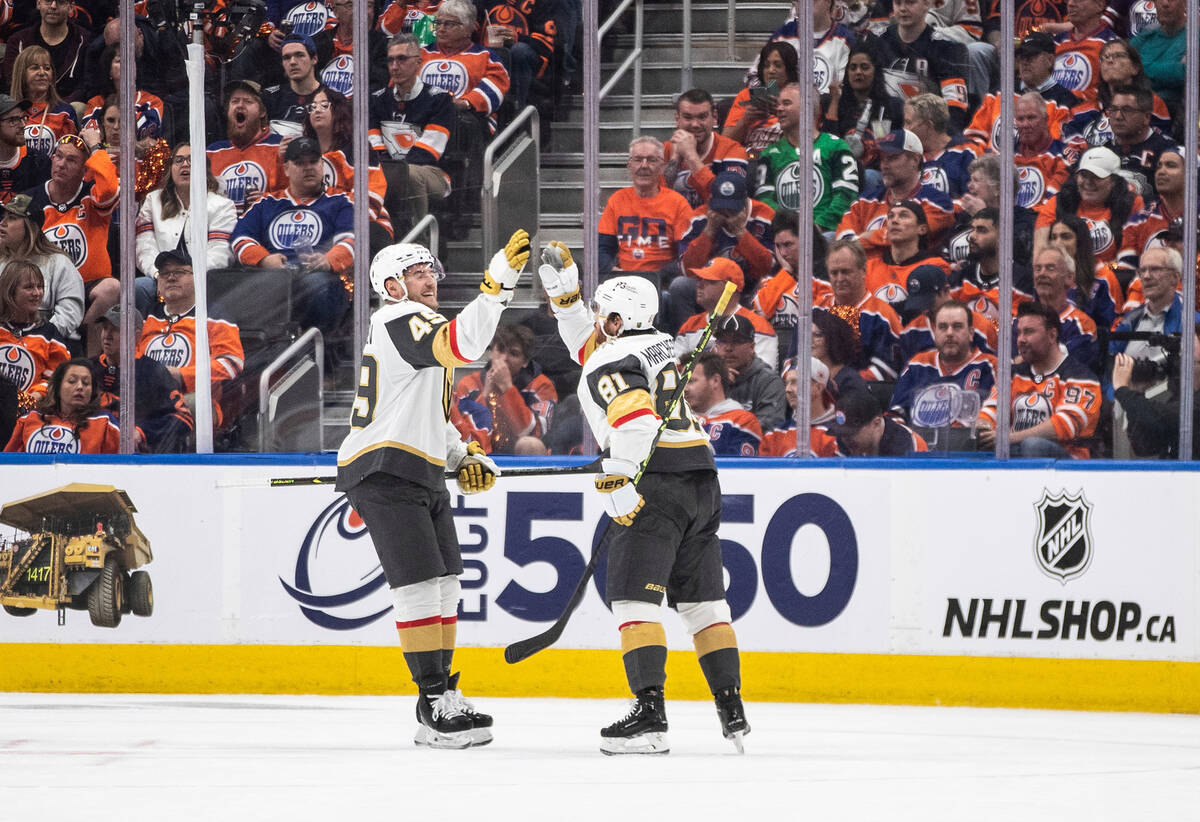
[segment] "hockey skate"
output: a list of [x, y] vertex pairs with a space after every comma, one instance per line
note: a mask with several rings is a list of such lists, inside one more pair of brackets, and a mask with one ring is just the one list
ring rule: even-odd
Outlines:
[[664, 754], [669, 752], [666, 733], [668, 729], [663, 692], [658, 688], [646, 688], [638, 692], [629, 712], [624, 718], [602, 729], [600, 750], [606, 755], [625, 754]]
[[465, 698], [461, 690], [456, 689], [460, 673], [455, 673], [449, 676], [446, 694], [448, 698], [457, 710], [471, 721], [470, 737], [472, 746], [478, 746], [488, 744], [493, 738], [491, 731], [493, 720], [491, 716], [477, 711], [471, 701]]
[[717, 711], [724, 737], [732, 741], [739, 754], [744, 754], [743, 737], [749, 734], [751, 729], [745, 715], [743, 704], [738, 690], [734, 688], [728, 688], [717, 692], [714, 696]]
[[435, 692], [422, 690], [418, 697], [416, 712], [418, 727], [413, 740], [415, 745], [446, 749], [463, 749], [472, 745], [472, 722], [457, 706], [449, 691]]

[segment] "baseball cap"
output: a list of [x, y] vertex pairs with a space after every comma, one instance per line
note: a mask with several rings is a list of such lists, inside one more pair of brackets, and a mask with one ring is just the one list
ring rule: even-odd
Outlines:
[[948, 287], [948, 280], [942, 268], [929, 264], [925, 264], [916, 267], [909, 275], [906, 282], [907, 298], [904, 305], [906, 311], [918, 312], [927, 310], [932, 307], [937, 293]]
[[291, 43], [299, 43], [304, 45], [310, 55], [315, 57], [317, 52], [314, 40], [308, 35], [293, 33], [284, 37], [281, 43], [281, 46]]
[[740, 314], [736, 313], [724, 319], [716, 329], [714, 335], [718, 339], [727, 339], [733, 342], [752, 342], [755, 337], [755, 329], [750, 320]]
[[[121, 326], [121, 312], [119, 304], [113, 306], [103, 315], [101, 319], [108, 321], [115, 327], [119, 329]], [[144, 321], [140, 312], [135, 308], [132, 314], [135, 330], [139, 335], [141, 331]]]
[[7, 94], [0, 94], [0, 117], [15, 108], [19, 108], [23, 111], [28, 111], [32, 104], [27, 100], [18, 101]]
[[923, 156], [924, 150], [921, 141], [914, 133], [906, 129], [899, 129], [889, 133], [881, 140], [876, 143], [877, 148], [884, 153], [897, 154], [904, 152], [911, 152]]
[[910, 211], [921, 224], [928, 225], [927, 217], [923, 206], [918, 202], [911, 200], [904, 200], [896, 203], [892, 206], [894, 208], [899, 207]]
[[877, 398], [866, 389], [854, 389], [847, 392], [839, 397], [837, 401], [835, 421], [831, 427], [838, 436], [849, 435], [853, 434], [876, 417], [883, 413], [883, 409]]
[[1109, 148], [1102, 146], [1098, 146], [1086, 150], [1079, 161], [1078, 171], [1087, 171], [1101, 178], [1106, 178], [1119, 172], [1121, 165], [1119, 156]]
[[159, 253], [156, 257], [154, 263], [155, 269], [160, 271], [167, 265], [172, 264], [190, 267], [193, 265], [192, 260], [189, 254], [179, 249], [170, 249]]
[[829, 379], [829, 369], [822, 361], [814, 357], [810, 357], [810, 371], [811, 379], [824, 389], [828, 387]]
[[1014, 52], [1017, 56], [1022, 54], [1031, 55], [1039, 53], [1056, 54], [1056, 45], [1052, 36], [1045, 32], [1039, 31], [1030, 31], [1015, 47]]
[[39, 231], [43, 228], [43, 210], [33, 205], [32, 198], [29, 194], [18, 194], [2, 206], [5, 210], [16, 215], [30, 219]]
[[321, 157], [322, 153], [320, 145], [314, 138], [308, 137], [297, 137], [290, 141], [285, 150], [284, 157], [285, 161], [296, 161], [305, 157]]
[[253, 80], [245, 79], [238, 79], [227, 84], [224, 88], [224, 93], [227, 100], [235, 91], [240, 90], [246, 91], [256, 96], [261, 102], [263, 99], [261, 85]]
[[709, 206], [714, 209], [730, 210], [739, 211], [746, 205], [747, 193], [747, 183], [745, 174], [734, 171], [725, 171], [716, 177], [711, 185]]
[[699, 278], [708, 280], [733, 282], [739, 291], [744, 289], [745, 281], [744, 274], [740, 265], [735, 261], [726, 257], [718, 257], [709, 261], [707, 267], [691, 269], [690, 273]]

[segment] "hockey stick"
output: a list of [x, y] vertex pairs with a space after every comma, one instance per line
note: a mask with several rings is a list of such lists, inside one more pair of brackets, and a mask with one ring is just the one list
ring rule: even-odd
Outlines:
[[[611, 517], [606, 522], [595, 549], [564, 611], [548, 629], [538, 635], [512, 643], [505, 648], [504, 658], [510, 664], [515, 664], [549, 647], [559, 639], [573, 613], [580, 603], [599, 562], [607, 550], [607, 537], [611, 529], [612, 521]], [[705, 349], [735, 290], [733, 283], [727, 283], [721, 297], [711, 313], [699, 341], [686, 362], [685, 367], [646, 456], [640, 464], [632, 482], [635, 486], [640, 482], [657, 445], [670, 420], [675, 414], [684, 396], [684, 388], [699, 356]]]
[[[576, 466], [547, 467], [543, 466], [519, 467], [507, 467], [501, 469], [500, 479], [513, 477], [554, 476], [594, 473], [600, 469], [602, 460], [597, 459], [588, 463]], [[337, 476], [286, 477], [247, 481], [245, 487], [259, 487], [263, 485], [270, 487], [289, 487], [331, 485], [336, 482]], [[444, 476], [449, 479], [457, 476], [457, 472], [446, 471]], [[238, 483], [230, 483], [228, 487], [238, 485]]]

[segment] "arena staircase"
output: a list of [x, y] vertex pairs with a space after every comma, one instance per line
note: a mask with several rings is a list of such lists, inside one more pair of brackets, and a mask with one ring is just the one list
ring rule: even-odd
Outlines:
[[[717, 99], [723, 114], [743, 83], [744, 72], [770, 34], [786, 20], [791, 4], [785, 0], [738, 1], [734, 61], [728, 56], [728, 5], [724, 2], [692, 3], [692, 86], [708, 89]], [[541, 209], [538, 241], [561, 240], [583, 259], [582, 192], [584, 183], [583, 112], [581, 96], [575, 93], [550, 125], [549, 145], [541, 155]], [[682, 33], [682, 3], [645, 0], [643, 58], [642, 133], [667, 140], [674, 129], [673, 110], [674, 95], [681, 91]], [[628, 73], [601, 105], [599, 171], [601, 207], [614, 191], [629, 184], [625, 165], [628, 144], [632, 137], [632, 73]], [[439, 293], [444, 309], [451, 315], [477, 294], [481, 265], [482, 230], [476, 217], [466, 237], [444, 243], [441, 256], [448, 273]], [[611, 75], [635, 46], [632, 11], [627, 11], [624, 18], [602, 43], [602, 81]], [[335, 450], [344, 435], [353, 393], [345, 390], [326, 391], [325, 448]], [[537, 299], [534, 289], [521, 289], [511, 311], [536, 311]]]

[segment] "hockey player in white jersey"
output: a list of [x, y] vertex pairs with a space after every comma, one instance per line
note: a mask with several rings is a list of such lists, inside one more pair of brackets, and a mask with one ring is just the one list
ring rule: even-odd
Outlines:
[[453, 368], [475, 361], [487, 349], [530, 254], [528, 234], [521, 229], [492, 257], [478, 296], [451, 321], [438, 312], [437, 289], [444, 272], [435, 257], [421, 245], [399, 243], [381, 250], [372, 262], [369, 280], [384, 303], [373, 315], [362, 355], [358, 390], [350, 420], [351, 430], [338, 451], [337, 490], [344, 492], [368, 529], [394, 598], [397, 627], [405, 659], [418, 690], [416, 744], [442, 748], [461, 748], [491, 742], [492, 717], [476, 712], [457, 687], [458, 674], [450, 672], [455, 641], [462, 563], [444, 471], [456, 471], [460, 492], [469, 494], [490, 489], [500, 472], [476, 442], [464, 443], [449, 421]]
[[[658, 308], [658, 291], [650, 281], [638, 276], [618, 276], [599, 285], [594, 296], [594, 314], [581, 299], [577, 269], [566, 246], [552, 242], [543, 252], [539, 273], [569, 352], [583, 367], [578, 390], [581, 407], [597, 441], [607, 456], [595, 483], [611, 519], [606, 589], [619, 628], [625, 673], [635, 700], [628, 715], [601, 730], [601, 750], [608, 754], [668, 752], [664, 697], [666, 640], [661, 618], [661, 601], [676, 609], [693, 639], [703, 673], [715, 699], [723, 734], [741, 748], [741, 739], [749, 730], [740, 696], [740, 659], [726, 599], [718, 529], [722, 502], [714, 460], [705, 434], [682, 398], [669, 417], [655, 448], [655, 437], [683, 380], [673, 358], [674, 339], [652, 327]], [[647, 465], [636, 487], [633, 481], [644, 461]]]

